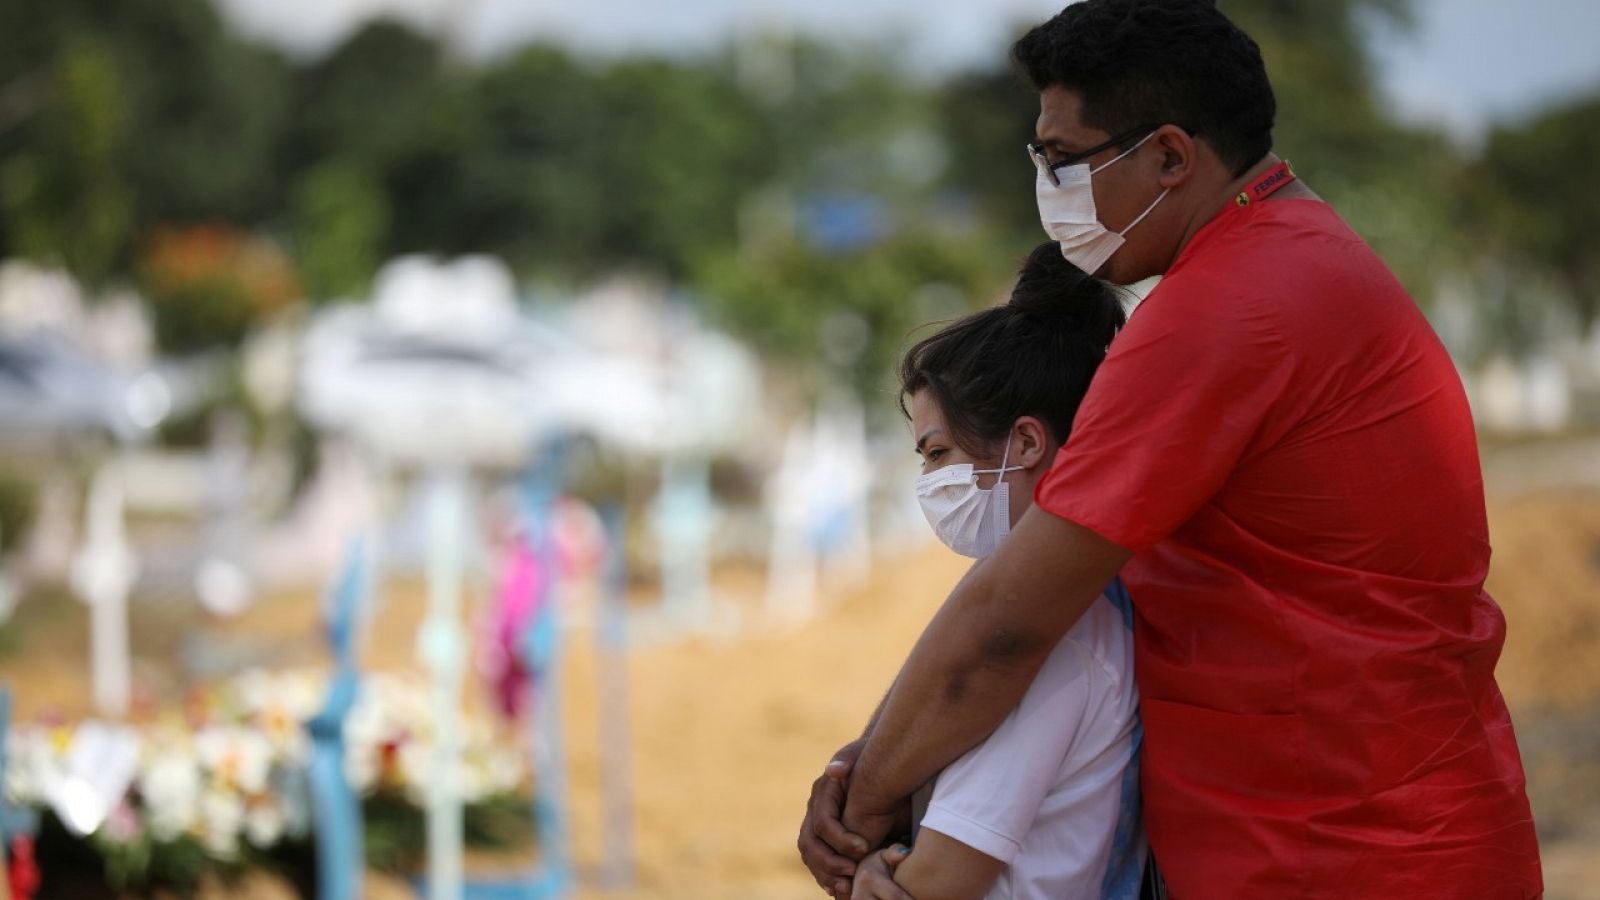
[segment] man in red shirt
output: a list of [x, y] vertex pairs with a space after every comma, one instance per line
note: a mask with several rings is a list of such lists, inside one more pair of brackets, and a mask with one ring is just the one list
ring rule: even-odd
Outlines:
[[1270, 151], [1275, 104], [1256, 45], [1204, 0], [1085, 0], [1028, 33], [1014, 50], [1042, 96], [1035, 155], [1041, 216], [1069, 260], [1118, 284], [1165, 275], [1113, 344], [1035, 505], [993, 555], [974, 566], [926, 630], [862, 740], [846, 747], [815, 786], [800, 840], [801, 855], [828, 893], [846, 896], [855, 864], [882, 841], [903, 798], [987, 735], [1016, 704], [1051, 647], [1119, 569], [1136, 605], [1137, 670], [1145, 729], [1144, 816], [1154, 855], [1177, 900], [1302, 897], [1527, 899], [1541, 895], [1538, 851], [1512, 724], [1492, 673], [1505, 637], [1504, 617], [1483, 589], [1490, 553], [1471, 413], [1449, 358], [1411, 299], [1373, 252]]

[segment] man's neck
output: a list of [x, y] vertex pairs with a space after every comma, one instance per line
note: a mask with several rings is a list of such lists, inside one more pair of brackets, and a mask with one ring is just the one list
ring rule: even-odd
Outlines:
[[[1215, 204], [1218, 213], [1232, 202], [1233, 198], [1245, 190], [1282, 161], [1276, 154], [1270, 153], [1240, 176], [1227, 184], [1222, 190]], [[1321, 200], [1303, 181], [1297, 178], [1268, 194], [1261, 202], [1268, 202], [1280, 199], [1304, 199]]]
[[[1205, 193], [1205, 200], [1196, 207], [1168, 266], [1180, 256], [1194, 236], [1206, 225], [1223, 212], [1235, 205], [1234, 198], [1282, 161], [1276, 154], [1270, 153], [1237, 178], [1230, 180]], [[1319, 196], [1297, 178], [1272, 193], [1261, 202], [1270, 202], [1281, 199], [1302, 199], [1321, 200]]]

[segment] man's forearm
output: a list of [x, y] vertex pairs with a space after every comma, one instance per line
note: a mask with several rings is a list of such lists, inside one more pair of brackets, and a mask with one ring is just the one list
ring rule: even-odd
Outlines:
[[886, 802], [909, 794], [994, 731], [1023, 696], [1050, 647], [1027, 646], [1004, 635], [1001, 639], [1013, 646], [992, 660], [980, 635], [996, 633], [993, 611], [970, 595], [984, 587], [970, 584], [963, 593], [954, 594], [919, 638], [867, 735], [868, 741], [852, 772], [851, 801], [859, 794]]
[[[897, 686], [904, 673], [905, 666], [910, 663], [910, 656], [902, 666], [902, 670], [898, 673], [878, 705], [870, 717], [868, 723], [861, 736], [862, 739], [868, 739], [882, 717], [896, 686]], [[972, 579], [982, 561], [981, 560], [968, 569], [954, 590], [958, 591]]]
[[868, 722], [862, 733], [861, 738], [865, 739], [869, 738], [882, 716], [899, 679], [898, 674], [869, 718]]
[[854, 769], [844, 823], [853, 830], [852, 816], [862, 811], [883, 812], [989, 735], [1018, 703], [1051, 649], [1101, 592], [1129, 554], [1083, 528], [1036, 509], [1029, 512], [994, 555], [972, 570], [942, 607], [915, 646], [868, 733], [868, 742]]

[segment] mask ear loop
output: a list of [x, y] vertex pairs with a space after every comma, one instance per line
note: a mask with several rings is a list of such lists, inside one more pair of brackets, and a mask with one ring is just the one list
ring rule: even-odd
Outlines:
[[1163, 190], [1161, 194], [1137, 217], [1125, 228], [1121, 232], [1117, 232], [1119, 237], [1125, 237], [1130, 232], [1154, 210], [1170, 191], [1170, 188]]
[[[1151, 139], [1157, 132], [1153, 131], [1130, 148], [1106, 163], [1090, 170], [1091, 176], [1110, 167], [1136, 151], [1145, 143]], [[1120, 237], [1124, 237], [1156, 208], [1169, 192], [1170, 188], [1164, 190], [1145, 210], [1120, 232], [1114, 232]]]
[[[1000, 467], [997, 472], [996, 484], [991, 490], [991, 501], [996, 501], [1003, 498], [1005, 502], [993, 502], [992, 509], [993, 526], [998, 539], [1008, 534], [1010, 529], [1009, 488], [1004, 481], [1008, 470], [1009, 452], [1012, 435], [1008, 433]], [[1000, 490], [1004, 485], [1006, 490]]]
[[1152, 131], [1127, 150], [1111, 160], [1100, 166], [1092, 168], [1090, 171], [1091, 176], [1115, 164], [1136, 151], [1145, 143], [1149, 141], [1158, 132]]
[[1011, 437], [1008, 433], [1007, 441], [1003, 453], [1001, 466], [993, 469], [974, 469], [972, 474], [997, 474], [997, 484], [1003, 481], [1007, 471], [1016, 470], [1021, 470], [1026, 467], [1020, 465], [1015, 467], [1011, 467], [1007, 465], [1009, 458], [1009, 448], [1011, 441]]

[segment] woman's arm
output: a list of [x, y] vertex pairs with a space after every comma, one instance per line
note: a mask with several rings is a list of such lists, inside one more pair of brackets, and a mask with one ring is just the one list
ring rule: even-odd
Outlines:
[[1005, 867], [1004, 863], [952, 838], [930, 829], [922, 829], [910, 855], [899, 866], [895, 873], [895, 882], [917, 900], [980, 900], [990, 889]]
[[925, 828], [908, 857], [904, 848], [898, 846], [869, 855], [861, 864], [854, 880], [849, 900], [982, 900], [1005, 867], [1004, 863], [952, 838]]

